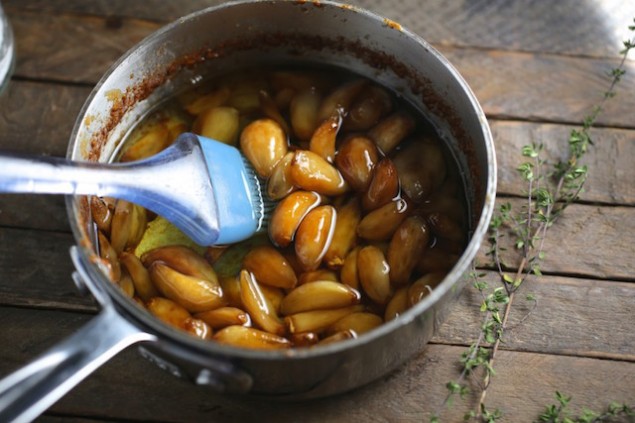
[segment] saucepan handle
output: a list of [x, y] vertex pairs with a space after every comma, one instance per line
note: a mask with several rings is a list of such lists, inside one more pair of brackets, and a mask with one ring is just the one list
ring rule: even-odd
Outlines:
[[28, 365], [0, 380], [0, 422], [30, 422], [52, 405], [86, 377], [119, 352], [133, 344], [145, 341], [155, 341], [156, 337], [143, 331], [126, 320], [110, 305], [106, 305], [98, 315], [74, 334], [55, 346]]

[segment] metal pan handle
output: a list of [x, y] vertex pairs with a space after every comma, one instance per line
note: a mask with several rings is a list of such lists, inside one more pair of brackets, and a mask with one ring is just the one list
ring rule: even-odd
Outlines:
[[75, 333], [41, 355], [31, 363], [0, 380], [0, 422], [28, 422], [36, 418], [90, 374], [122, 350], [135, 343], [157, 340], [156, 336], [148, 333], [126, 320], [116, 309], [109, 296], [94, 284], [89, 283], [90, 279], [81, 258], [77, 247], [71, 247], [71, 255], [77, 271], [73, 273], [73, 278], [78, 286], [88, 288], [103, 308], [99, 314]]
[[139, 342], [156, 340], [155, 336], [144, 332], [127, 321], [111, 305], [107, 305], [97, 316], [75, 333], [43, 354], [33, 362], [11, 374], [0, 381], [0, 422], [28, 422], [33, 420], [99, 367], [119, 352], [131, 345]]

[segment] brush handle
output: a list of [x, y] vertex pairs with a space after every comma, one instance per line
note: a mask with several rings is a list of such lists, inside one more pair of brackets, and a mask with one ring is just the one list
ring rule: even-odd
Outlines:
[[220, 227], [217, 207], [204, 154], [196, 136], [192, 134], [185, 134], [174, 144], [156, 155], [144, 160], [128, 163], [107, 164], [90, 162], [78, 162], [56, 157], [23, 156], [3, 153], [0, 157], [0, 192], [14, 193], [63, 194], [108, 196], [129, 201], [153, 211], [170, 221], [199, 245], [212, 245], [218, 240]]
[[111, 196], [128, 200], [137, 199], [132, 184], [143, 184], [143, 169], [136, 169], [130, 166], [120, 166], [89, 162], [77, 162], [58, 157], [44, 156], [24, 156], [5, 153], [0, 156], [0, 192], [13, 193], [59, 194]]

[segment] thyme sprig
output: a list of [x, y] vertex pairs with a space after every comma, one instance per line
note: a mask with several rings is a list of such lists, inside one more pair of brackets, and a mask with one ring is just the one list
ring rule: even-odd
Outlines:
[[[478, 274], [474, 268], [471, 275], [474, 286], [482, 297], [480, 309], [483, 316], [479, 337], [460, 358], [462, 370], [457, 380], [448, 382], [446, 386], [448, 393], [442, 405], [449, 406], [455, 396], [465, 397], [470, 391], [465, 379], [474, 375], [477, 369], [481, 370], [482, 379], [477, 384], [480, 390], [478, 405], [465, 415], [465, 420], [492, 423], [503, 417], [499, 409], [489, 410], [485, 403], [491, 377], [495, 374], [494, 361], [508, 327], [508, 321], [517, 292], [530, 275], [541, 276], [540, 264], [545, 257], [544, 244], [549, 228], [553, 226], [571, 204], [578, 200], [588, 176], [588, 167], [580, 162], [593, 144], [590, 131], [604, 109], [605, 103], [617, 95], [616, 87], [625, 73], [625, 62], [630, 51], [635, 48], [635, 37], [623, 42], [625, 48], [620, 51], [621, 60], [618, 66], [609, 72], [610, 83], [601, 100], [583, 120], [581, 128], [571, 130], [568, 140], [568, 153], [566, 159], [553, 163], [543, 158], [543, 144], [533, 143], [522, 148], [521, 153], [525, 161], [516, 169], [526, 184], [525, 203], [516, 211], [509, 202], [501, 204], [491, 221], [489, 239], [491, 247], [488, 254], [493, 260], [498, 276], [498, 287], [490, 288], [485, 280], [485, 274]], [[571, 399], [557, 393], [558, 404], [547, 408], [538, 421], [554, 423], [582, 423], [601, 422], [615, 415], [633, 416], [633, 409], [626, 405], [611, 404], [602, 415], [587, 411], [573, 421], [568, 415], [567, 406]], [[503, 263], [502, 254], [505, 250], [500, 241], [504, 236], [511, 234], [519, 263], [515, 267]], [[528, 294], [525, 298], [533, 303], [533, 308], [520, 320], [521, 324], [538, 305], [534, 295]], [[430, 422], [440, 422], [438, 410], [431, 418]], [[515, 272], [509, 272], [504, 269], [516, 268]], [[635, 33], [635, 24], [628, 29]]]
[[546, 407], [544, 411], [539, 417], [536, 423], [596, 423], [612, 421], [618, 418], [627, 417], [631, 418], [635, 417], [635, 408], [626, 404], [622, 404], [614, 402], [609, 404], [605, 411], [599, 413], [585, 408], [580, 415], [576, 417], [572, 417], [568, 409], [571, 398], [557, 391], [555, 395], [557, 403]]

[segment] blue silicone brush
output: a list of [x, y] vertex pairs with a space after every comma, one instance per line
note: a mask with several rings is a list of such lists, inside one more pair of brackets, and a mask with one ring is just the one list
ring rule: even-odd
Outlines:
[[0, 154], [0, 192], [90, 195], [112, 197], [129, 201], [144, 207], [166, 218], [199, 245], [228, 244], [246, 239], [263, 228], [273, 204], [267, 200], [261, 182], [253, 168], [237, 149], [228, 145], [190, 133], [183, 133], [171, 146], [154, 156], [136, 162], [106, 164], [90, 162], [80, 162], [59, 158]]

